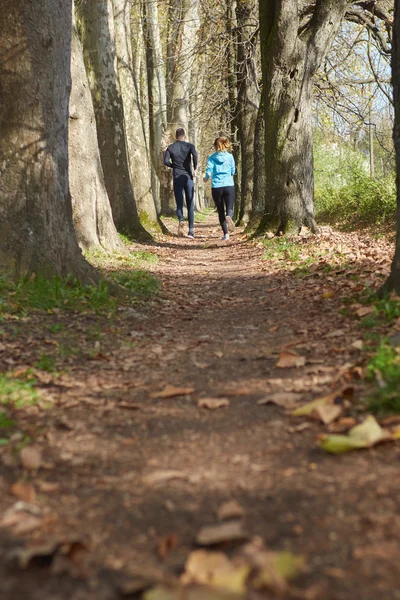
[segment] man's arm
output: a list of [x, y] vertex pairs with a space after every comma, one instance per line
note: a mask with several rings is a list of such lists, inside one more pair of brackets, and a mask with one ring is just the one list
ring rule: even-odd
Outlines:
[[197, 170], [198, 162], [198, 155], [196, 149], [194, 145], [192, 145], [191, 148], [193, 162], [193, 166], [195, 171]]
[[164, 165], [170, 168], [174, 168], [173, 167], [170, 154], [169, 147], [168, 147], [164, 155]]

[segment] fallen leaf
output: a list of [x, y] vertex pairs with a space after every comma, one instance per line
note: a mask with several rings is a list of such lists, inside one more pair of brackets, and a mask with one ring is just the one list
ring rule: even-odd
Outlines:
[[244, 509], [237, 501], [233, 499], [222, 504], [219, 508], [217, 513], [219, 520], [223, 520], [242, 517], [244, 514]]
[[203, 408], [211, 409], [211, 410], [229, 406], [230, 404], [229, 400], [226, 398], [214, 398], [209, 397], [205, 398], [201, 398], [198, 402], [198, 407]]
[[368, 306], [363, 306], [357, 310], [355, 314], [360, 318], [367, 316], [368, 314], [375, 313], [375, 308], [372, 306], [366, 307]]
[[116, 405], [117, 407], [129, 410], [140, 410], [140, 405], [132, 403], [127, 402], [125, 401], [121, 401]]
[[42, 462], [40, 449], [33, 446], [25, 446], [20, 452], [20, 459], [23, 466], [26, 470], [30, 470], [32, 471], [36, 470], [40, 468]]
[[143, 477], [143, 481], [145, 484], [152, 485], [169, 481], [176, 479], [188, 479], [188, 474], [182, 471], [174, 470], [158, 470]]
[[17, 482], [11, 486], [10, 490], [12, 494], [21, 500], [28, 503], [34, 503], [36, 500], [36, 492], [34, 487], [32, 484], [28, 483]]
[[182, 583], [186, 585], [193, 583], [201, 584], [213, 587], [222, 588], [228, 591], [243, 594], [246, 589], [246, 581], [251, 569], [249, 564], [236, 565], [224, 554], [220, 552], [208, 552], [204, 550], [197, 550], [190, 554], [185, 565], [185, 571], [181, 578]]
[[196, 537], [196, 541], [199, 545], [208, 546], [219, 544], [219, 543], [236, 541], [245, 539], [247, 535], [244, 529], [241, 521], [230, 521], [225, 523], [206, 526], [200, 530]]
[[224, 355], [225, 354], [221, 351], [215, 351], [214, 354], [217, 358], [222, 358]]
[[51, 482], [43, 481], [38, 481], [37, 484], [39, 489], [42, 493], [49, 494], [56, 493], [60, 491], [60, 484]]
[[352, 347], [356, 349], [361, 350], [363, 349], [363, 345], [364, 345], [362, 340], [355, 340], [351, 345]]
[[374, 417], [369, 414], [362, 423], [350, 429], [348, 435], [322, 435], [320, 438], [320, 444], [323, 449], [334, 454], [338, 454], [357, 449], [366, 448], [370, 447], [384, 440], [393, 439], [390, 433], [381, 428]]
[[287, 392], [276, 392], [278, 393], [273, 393], [257, 402], [258, 405], [274, 404], [283, 408], [290, 410], [296, 406], [299, 399], [301, 395], [295, 393]]
[[326, 336], [326, 338], [330, 338], [341, 337], [345, 335], [347, 333], [342, 329], [338, 329], [328, 333]]
[[232, 592], [221, 589], [213, 588], [206, 586], [195, 586], [169, 585], [165, 584], [156, 587], [151, 590], [146, 592], [143, 596], [143, 600], [245, 600], [245, 594]]
[[306, 359], [302, 356], [293, 351], [284, 351], [280, 353], [278, 362], [276, 363], [276, 367], [281, 368], [289, 368], [296, 367], [294, 368], [300, 367], [305, 365]]
[[165, 536], [159, 540], [157, 550], [159, 555], [162, 560], [166, 559], [168, 553], [175, 548], [178, 544], [178, 537], [174, 534], [170, 534]]
[[192, 394], [195, 390], [193, 387], [181, 388], [169, 384], [164, 387], [164, 389], [150, 394], [150, 398], [164, 398], [164, 399], [188, 395]]
[[334, 297], [334, 292], [331, 290], [327, 291], [322, 294], [322, 299], [329, 299], [333, 297]]

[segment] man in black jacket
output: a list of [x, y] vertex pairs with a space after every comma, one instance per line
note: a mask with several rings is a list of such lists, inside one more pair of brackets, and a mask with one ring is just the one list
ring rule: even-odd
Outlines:
[[185, 197], [188, 212], [189, 230], [188, 237], [194, 240], [194, 178], [198, 162], [198, 156], [195, 146], [186, 141], [185, 131], [182, 127], [176, 130], [176, 141], [167, 148], [164, 157], [164, 164], [173, 169], [173, 174], [174, 192], [177, 209], [177, 215], [179, 220], [178, 231], [178, 236], [183, 237], [184, 233], [184, 229], [183, 206]]

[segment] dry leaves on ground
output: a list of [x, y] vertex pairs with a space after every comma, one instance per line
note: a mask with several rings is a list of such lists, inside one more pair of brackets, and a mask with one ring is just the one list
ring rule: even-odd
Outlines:
[[201, 398], [198, 402], [198, 407], [202, 408], [206, 408], [212, 410], [225, 407], [227, 407], [231, 404], [227, 398], [217, 398], [207, 397], [205, 398]]
[[184, 387], [180, 388], [170, 384], [168, 384], [161, 390], [150, 394], [150, 398], [157, 399], [167, 399], [176, 397], [189, 395], [194, 393], [195, 389], [191, 387]]
[[306, 361], [305, 357], [300, 355], [293, 351], [285, 350], [280, 353], [278, 362], [276, 363], [276, 367], [281, 368], [297, 368], [301, 367], [305, 365]]

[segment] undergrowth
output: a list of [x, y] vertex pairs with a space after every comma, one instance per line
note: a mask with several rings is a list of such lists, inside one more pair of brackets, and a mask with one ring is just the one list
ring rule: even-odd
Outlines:
[[376, 386], [375, 390], [367, 401], [368, 410], [378, 415], [383, 415], [400, 414], [400, 348], [392, 346], [387, 340], [382, 340], [375, 354], [367, 366], [367, 378], [375, 382]]
[[323, 187], [316, 188], [315, 195], [316, 218], [318, 222], [325, 223], [341, 224], [344, 229], [351, 230], [364, 227], [394, 224], [396, 217], [396, 196], [395, 179], [393, 175], [372, 179], [361, 170], [355, 170], [350, 180], [341, 186], [330, 183], [326, 183]]
[[51, 312], [53, 310], [65, 310], [80, 311], [91, 310], [102, 313], [115, 311], [117, 300], [110, 295], [108, 282], [102, 281], [96, 286], [84, 285], [71, 277], [64, 278], [57, 276], [47, 279], [41, 276], [26, 277], [14, 282], [4, 277], [0, 278], [0, 294], [2, 301], [0, 308], [0, 314], [7, 312], [13, 314], [27, 314], [33, 309]]
[[27, 377], [23, 378], [17, 378], [4, 374], [0, 374], [0, 404], [6, 405], [10, 404], [17, 408], [21, 408], [27, 405], [31, 405], [35, 404], [38, 398], [38, 393], [35, 387], [36, 381]]

